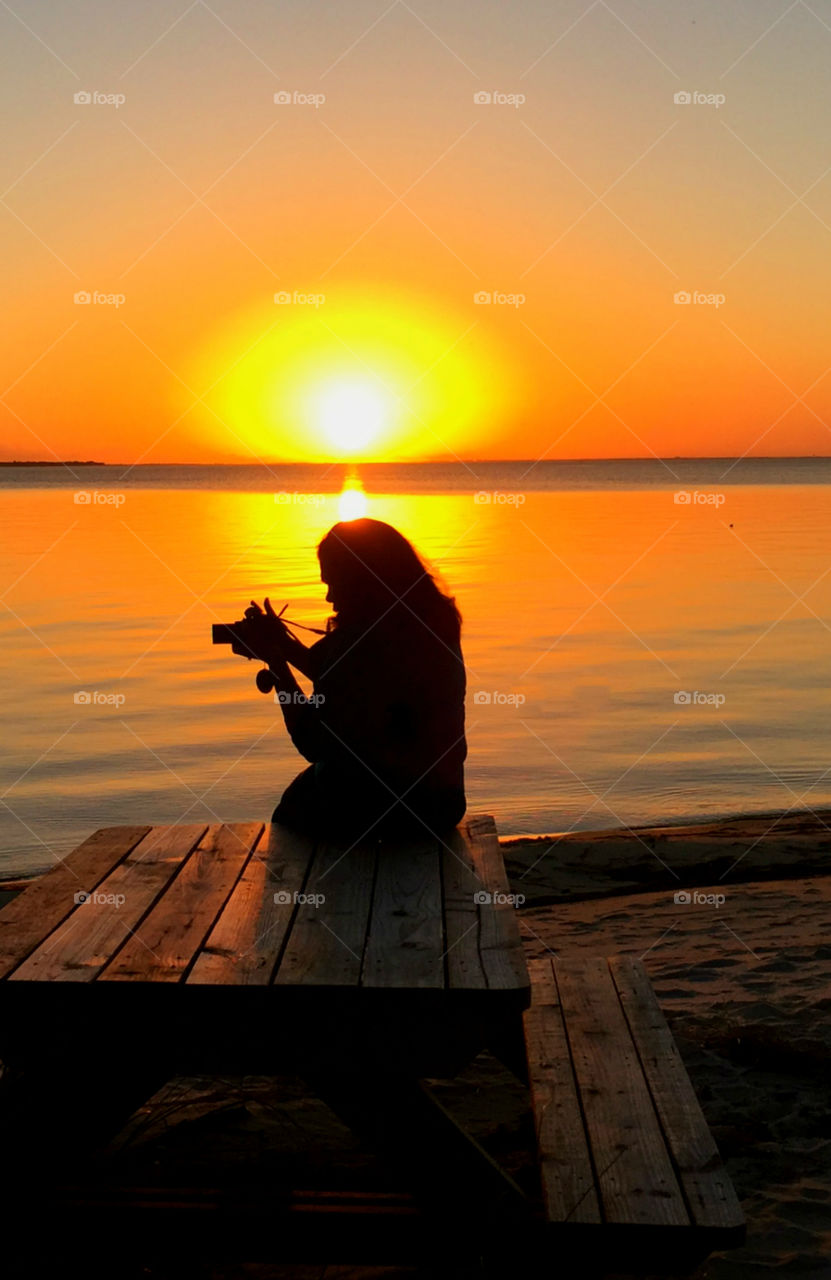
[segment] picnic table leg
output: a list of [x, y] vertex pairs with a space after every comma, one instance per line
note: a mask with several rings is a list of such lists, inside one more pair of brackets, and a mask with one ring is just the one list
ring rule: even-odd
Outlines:
[[303, 1072], [312, 1088], [353, 1131], [402, 1170], [429, 1212], [458, 1218], [460, 1211], [472, 1220], [492, 1223], [497, 1213], [501, 1222], [522, 1222], [533, 1216], [533, 1207], [520, 1187], [450, 1115], [424, 1081], [387, 1074], [369, 1067], [361, 1074], [329, 1074], [318, 1070]]
[[490, 1036], [487, 1046], [492, 1055], [496, 1058], [525, 1084], [529, 1084], [529, 1073], [522, 1013], [518, 1013], [513, 1023], [507, 1028], [502, 1026]]

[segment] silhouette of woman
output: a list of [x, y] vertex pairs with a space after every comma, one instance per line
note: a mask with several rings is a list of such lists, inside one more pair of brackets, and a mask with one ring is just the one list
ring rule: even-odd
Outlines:
[[[260, 646], [257, 654], [268, 663], [280, 697], [285, 723], [296, 747], [311, 764], [292, 781], [274, 811], [272, 820], [306, 832], [352, 840], [446, 832], [457, 824], [465, 813], [463, 766], [467, 754], [464, 725], [465, 671], [460, 642], [461, 618], [453, 598], [443, 593], [408, 540], [388, 523], [366, 518], [336, 524], [323, 538], [317, 549], [321, 573], [333, 611], [323, 637], [308, 648], [291, 634], [274, 613], [267, 599], [265, 614], [256, 606], [245, 615], [254, 621]], [[314, 697], [306, 702], [288, 663], [313, 680]]]

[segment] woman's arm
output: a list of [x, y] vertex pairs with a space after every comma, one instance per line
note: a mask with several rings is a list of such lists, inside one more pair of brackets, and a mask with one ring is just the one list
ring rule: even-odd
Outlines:
[[278, 662], [287, 661], [309, 679], [314, 680], [316, 666], [311, 651], [311, 646], [307, 646], [285, 629], [282, 635], [275, 637], [273, 650], [263, 659], [271, 665], [271, 660]]
[[277, 657], [268, 665], [274, 679], [277, 698], [280, 704], [287, 729], [297, 750], [312, 764], [322, 759], [321, 748], [324, 733], [314, 695], [311, 700], [303, 692], [285, 660]]

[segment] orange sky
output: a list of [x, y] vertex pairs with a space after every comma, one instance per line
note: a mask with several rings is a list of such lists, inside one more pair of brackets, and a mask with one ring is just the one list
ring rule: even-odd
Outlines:
[[[532, 458], [829, 453], [831, 290], [831, 178], [826, 177], [831, 96], [826, 70], [831, 30], [801, 5], [774, 27], [781, 5], [696, 6], [679, 3], [525, 4], [520, 14], [499, 3], [349, 4], [195, 6], [184, 14], [159, 3], [102, 24], [100, 7], [85, 0], [68, 13], [33, 4], [25, 26], [8, 11], [0, 16], [11, 69], [1, 97], [11, 143], [2, 161], [6, 336], [2, 347], [1, 458], [81, 457], [128, 463], [337, 457]], [[359, 430], [361, 414], [377, 419], [371, 440]]]

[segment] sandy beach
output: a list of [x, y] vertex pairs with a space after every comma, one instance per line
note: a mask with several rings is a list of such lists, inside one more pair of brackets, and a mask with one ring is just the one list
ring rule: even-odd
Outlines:
[[[528, 957], [625, 954], [643, 958], [747, 1217], [747, 1246], [710, 1259], [697, 1274], [703, 1280], [742, 1280], [774, 1274], [784, 1278], [831, 1275], [831, 1125], [828, 1118], [826, 1073], [831, 1056], [831, 879], [828, 875], [831, 835], [824, 814], [788, 813], [694, 825], [501, 840], [514, 891], [528, 899], [521, 909], [521, 930]], [[143, 1108], [119, 1138], [109, 1158], [118, 1173], [151, 1172], [174, 1184], [211, 1170], [213, 1176], [279, 1177], [289, 1172], [307, 1184], [323, 1171], [344, 1186], [371, 1185], [386, 1174], [299, 1080], [251, 1077], [231, 1080], [176, 1079]], [[457, 1079], [439, 1084], [443, 1101], [530, 1192], [535, 1195], [533, 1136], [523, 1088], [499, 1063], [484, 1053]], [[341, 1277], [414, 1275], [408, 1269], [306, 1268], [250, 1265], [242, 1268], [208, 1267], [197, 1273], [209, 1277]], [[145, 1275], [168, 1274], [152, 1267]]]
[[[831, 1274], [831, 1126], [828, 1119], [826, 1074], [831, 1051], [831, 813], [781, 812], [686, 826], [571, 834], [532, 841], [503, 839], [502, 846], [513, 885], [528, 898], [522, 913], [522, 932], [529, 958], [551, 951], [560, 956], [625, 954], [643, 959], [742, 1204], [748, 1221], [747, 1247], [711, 1258], [699, 1274], [709, 1280], [729, 1280], [773, 1274], [783, 1277]], [[688, 894], [690, 901], [675, 903], [678, 892]]]

